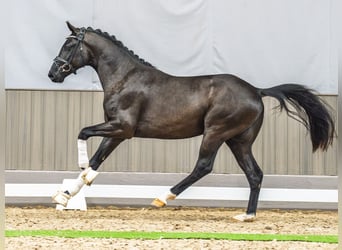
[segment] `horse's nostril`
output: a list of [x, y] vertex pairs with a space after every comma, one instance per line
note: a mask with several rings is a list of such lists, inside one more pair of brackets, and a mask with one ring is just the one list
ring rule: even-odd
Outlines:
[[48, 76], [51, 80], [53, 78], [53, 74], [50, 72], [49, 71]]

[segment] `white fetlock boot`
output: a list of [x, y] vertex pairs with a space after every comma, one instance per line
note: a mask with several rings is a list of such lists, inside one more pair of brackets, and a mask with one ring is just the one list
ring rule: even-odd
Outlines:
[[67, 206], [67, 204], [71, 197], [71, 195], [69, 195], [66, 193], [62, 191], [58, 191], [52, 198], [52, 202], [58, 204], [59, 204], [65, 207]]
[[52, 198], [52, 202], [55, 203], [62, 205], [66, 207], [69, 200], [79, 192], [85, 184], [87, 185], [91, 185], [94, 180], [99, 173], [88, 167], [87, 169], [83, 170], [75, 181], [70, 186], [65, 189], [68, 190], [64, 192], [62, 191], [58, 191]]
[[232, 218], [234, 219], [241, 222], [252, 222], [256, 219], [256, 215], [254, 214], [248, 214], [244, 213], [244, 214], [237, 215]]
[[168, 191], [158, 198], [154, 199], [151, 204], [152, 205], [156, 207], [163, 207], [167, 205], [167, 200], [174, 200], [176, 197], [177, 196], [170, 191]]
[[100, 172], [98, 172], [94, 170], [90, 167], [89, 167], [83, 171], [82, 174], [82, 179], [84, 183], [85, 184], [89, 186], [90, 186], [99, 173]]

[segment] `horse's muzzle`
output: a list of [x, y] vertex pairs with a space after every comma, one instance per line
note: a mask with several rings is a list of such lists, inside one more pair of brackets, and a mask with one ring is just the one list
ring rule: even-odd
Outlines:
[[64, 78], [63, 77], [59, 77], [59, 76], [55, 74], [50, 71], [48, 74], [48, 76], [52, 82], [58, 83], [62, 83], [64, 80]]

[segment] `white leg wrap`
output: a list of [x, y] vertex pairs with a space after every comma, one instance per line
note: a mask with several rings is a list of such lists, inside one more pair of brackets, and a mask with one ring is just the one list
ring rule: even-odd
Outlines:
[[83, 169], [87, 169], [89, 165], [89, 160], [87, 150], [87, 142], [84, 140], [78, 139], [77, 143], [78, 145], [78, 161], [79, 167]]
[[62, 191], [58, 191], [52, 198], [52, 202], [58, 204], [62, 205], [62, 206], [66, 207], [68, 202], [71, 197], [71, 196], [67, 194]]
[[70, 194], [71, 196], [75, 196], [82, 188], [85, 184], [83, 180], [83, 173], [86, 171], [83, 171], [78, 177], [74, 182], [73, 180], [73, 184], [68, 187], [67, 190]]
[[91, 184], [99, 173], [93, 170], [89, 167], [86, 170], [82, 171], [78, 177], [67, 189], [71, 196], [75, 196], [82, 188], [85, 184], [87, 185], [91, 185]]
[[63, 205], [65, 208], [67, 205], [69, 200], [79, 192], [85, 184], [87, 185], [91, 185], [91, 184], [99, 173], [93, 170], [89, 167], [87, 169], [83, 170], [80, 174], [66, 189], [66, 190], [69, 194], [66, 193], [62, 191], [58, 191], [52, 198], [53, 202], [59, 204]]
[[175, 199], [176, 195], [175, 195], [169, 191], [167, 192], [166, 192], [157, 199], [159, 199], [165, 203], [166, 204], [167, 204], [167, 200], [171, 199], [171, 200]]
[[232, 218], [234, 219], [241, 222], [251, 222], [255, 220], [256, 219], [256, 215], [254, 214], [248, 214], [244, 213], [244, 214], [237, 215]]
[[174, 200], [176, 197], [177, 196], [170, 191], [167, 192], [165, 192], [165, 193], [154, 200], [153, 199], [152, 205], [156, 206], [157, 207], [162, 207], [166, 205], [167, 205], [167, 200]]
[[99, 172], [96, 171], [89, 167], [81, 173], [81, 176], [83, 183], [89, 186], [90, 186], [99, 173]]

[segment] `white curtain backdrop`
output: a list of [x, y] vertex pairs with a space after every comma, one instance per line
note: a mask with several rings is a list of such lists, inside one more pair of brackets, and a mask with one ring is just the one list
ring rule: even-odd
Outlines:
[[101, 90], [100, 85], [92, 69], [86, 68], [79, 71], [78, 75], [68, 77], [63, 84], [54, 84], [47, 78], [47, 73], [54, 57], [58, 54], [60, 48], [69, 32], [65, 24], [66, 19], [70, 21], [76, 26], [99, 28], [115, 36], [138, 55], [161, 70], [174, 75], [198, 75], [224, 73], [235, 74], [258, 87], [267, 87], [284, 83], [298, 83], [307, 85], [323, 94], [337, 94], [337, 57], [332, 31], [331, 0], [260, 0], [256, 1], [246, 0], [150, 0], [146, 1], [134, 0], [14, 0], [5, 2], [10, 13], [8, 41], [6, 52], [6, 89], [59, 89], [82, 90]]

